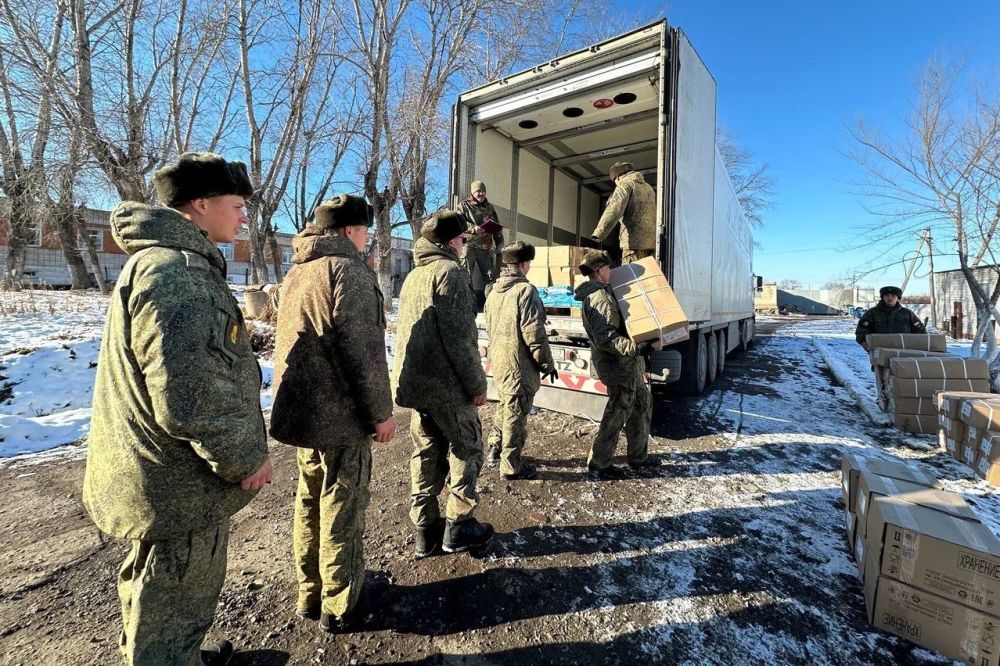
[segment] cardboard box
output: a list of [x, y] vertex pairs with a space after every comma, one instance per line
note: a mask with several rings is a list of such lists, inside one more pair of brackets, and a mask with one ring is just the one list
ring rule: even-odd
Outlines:
[[967, 427], [965, 423], [957, 419], [950, 418], [944, 414], [939, 413], [938, 419], [939, 425], [947, 437], [956, 441], [965, 439], [967, 432]]
[[908, 503], [925, 507], [962, 519], [977, 522], [978, 517], [961, 495], [941, 489], [928, 487], [903, 480], [880, 476], [867, 470], [862, 470], [859, 474], [857, 498], [855, 502], [855, 513], [859, 522], [858, 533], [868, 538], [868, 512], [875, 497], [890, 496]]
[[552, 286], [575, 286], [582, 277], [578, 272], [577, 267], [560, 267], [548, 266], [549, 280]]
[[869, 352], [874, 366], [879, 367], [889, 367], [892, 358], [926, 358], [941, 357], [948, 358], [954, 356], [947, 352], [932, 352], [919, 350], [903, 349], [881, 348], [876, 348]]
[[989, 375], [986, 360], [979, 358], [937, 357], [935, 358], [899, 358], [891, 359], [889, 367], [893, 376], [901, 378], [924, 379], [989, 379]]
[[867, 520], [867, 557], [874, 557], [879, 544], [881, 548], [878, 558], [866, 563], [866, 580], [874, 569], [879, 574], [976, 609], [993, 614], [1000, 610], [1000, 542], [988, 527], [976, 521], [957, 518], [923, 506], [910, 504], [896, 497], [878, 497], [872, 501]]
[[895, 426], [905, 432], [913, 434], [936, 434], [939, 429], [938, 421], [936, 416], [932, 414], [916, 414], [894, 413], [893, 416]]
[[959, 445], [954, 438], [949, 437], [943, 430], [939, 432], [939, 444], [940, 448], [944, 449], [948, 455], [955, 457], [956, 455], [955, 450]]
[[934, 398], [930, 397], [901, 397], [890, 395], [890, 411], [902, 414], [911, 414], [932, 416], [937, 417], [938, 411]]
[[551, 286], [548, 267], [543, 265], [538, 266], [533, 263], [525, 276], [532, 285], [539, 287], [546, 287]]
[[848, 548], [853, 553], [852, 547], [854, 543], [855, 535], [855, 530], [857, 523], [856, 516], [845, 506], [844, 512], [845, 518], [845, 525]]
[[847, 453], [842, 456], [842, 478], [841, 482], [842, 498], [848, 511], [856, 513], [855, 501], [857, 496], [859, 474], [861, 470], [868, 470], [879, 476], [902, 480], [932, 488], [941, 488], [941, 483], [937, 478], [921, 469], [900, 460], [890, 460], [866, 457], [857, 454]]
[[989, 391], [989, 381], [978, 379], [924, 379], [904, 378], [892, 376], [890, 381], [889, 392], [898, 397], [932, 397], [938, 391]]
[[966, 436], [962, 443], [962, 446], [958, 460], [970, 466], [974, 465], [976, 457], [978, 453], [983, 433], [980, 429], [972, 426], [967, 426], [966, 431]]
[[1000, 395], [989, 398], [970, 398], [962, 402], [960, 414], [960, 419], [968, 425], [984, 430], [1000, 430]]
[[1000, 621], [987, 614], [883, 576], [879, 576], [872, 582], [875, 586], [869, 620], [874, 627], [906, 639], [919, 646], [965, 663], [977, 666], [997, 666], [1000, 653], [997, 648], [1000, 637]]
[[965, 401], [971, 398], [987, 399], [996, 397], [1000, 397], [991, 393], [960, 391], [941, 391], [934, 394], [940, 413], [953, 420], [960, 420], [960, 415], [961, 409]]
[[936, 334], [873, 334], [866, 335], [865, 345], [867, 349], [872, 350], [879, 348], [904, 349], [938, 352], [947, 352], [946, 335]]
[[576, 246], [536, 246], [536, 253], [532, 265], [546, 266], [551, 267], [569, 267], [575, 270], [579, 267], [588, 248]]
[[627, 332], [634, 342], [657, 342], [661, 345], [669, 345], [689, 338], [688, 321], [673, 291], [662, 272], [656, 259], [651, 257], [611, 270], [611, 286], [625, 320]]

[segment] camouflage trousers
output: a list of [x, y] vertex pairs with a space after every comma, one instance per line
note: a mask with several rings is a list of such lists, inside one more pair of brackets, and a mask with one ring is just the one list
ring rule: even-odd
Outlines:
[[206, 530], [195, 531], [167, 540], [150, 541], [133, 540], [128, 554], [120, 570], [117, 587], [122, 607], [123, 630], [120, 635], [120, 648], [127, 666], [198, 666], [202, 664], [200, 650], [205, 635], [212, 624], [226, 571], [229, 524], [228, 518], [224, 523]]
[[603, 469], [609, 466], [617, 445], [620, 433], [624, 427], [627, 443], [627, 461], [633, 465], [646, 461], [652, 412], [652, 403], [650, 390], [637, 374], [636, 380], [629, 384], [608, 387], [609, 398], [594, 442], [588, 458], [588, 467], [592, 469]]
[[340, 618], [356, 604], [361, 592], [364, 580], [363, 536], [365, 524], [365, 511], [370, 501], [371, 453], [371, 439], [365, 438], [353, 446], [322, 450], [298, 448], [299, 479], [295, 504], [293, 538], [298, 590], [297, 610], [304, 611], [319, 604], [322, 612]]
[[410, 461], [411, 483], [411, 519], [416, 527], [429, 527], [440, 521], [439, 496], [447, 482], [449, 493], [446, 501], [445, 516], [448, 520], [459, 521], [471, 519], [479, 498], [476, 486], [483, 460], [483, 444], [477, 408], [470, 404], [440, 408], [428, 411], [413, 411], [410, 432], [415, 447]]
[[511, 475], [519, 473], [521, 469], [521, 458], [527, 435], [527, 418], [531, 408], [534, 395], [521, 394], [505, 395], [501, 392], [487, 444], [500, 450], [500, 470], [502, 474]]
[[623, 250], [621, 264], [624, 265], [636, 262], [647, 257], [653, 256], [654, 252], [653, 250]]
[[470, 247], [466, 247], [463, 256], [463, 264], [470, 274], [473, 291], [480, 292], [485, 291], [487, 285], [495, 281], [497, 274], [497, 259], [495, 253], [491, 250], [483, 250]]

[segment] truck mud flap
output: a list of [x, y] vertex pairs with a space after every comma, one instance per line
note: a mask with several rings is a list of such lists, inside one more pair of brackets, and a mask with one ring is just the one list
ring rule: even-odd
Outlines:
[[[544, 384], [534, 398], [533, 405], [539, 408], [582, 418], [586, 418], [599, 422], [603, 415], [604, 409], [608, 399], [606, 395], [555, 388]], [[492, 376], [487, 376], [487, 399], [494, 401], [498, 400], [498, 394]]]

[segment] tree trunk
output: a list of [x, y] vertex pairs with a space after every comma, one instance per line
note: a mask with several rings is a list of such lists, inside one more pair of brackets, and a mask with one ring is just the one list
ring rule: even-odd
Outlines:
[[75, 217], [72, 207], [64, 204], [58, 204], [52, 208], [52, 218], [56, 226], [60, 243], [70, 276], [71, 289], [87, 289], [92, 284], [81, 252], [77, 242], [77, 229], [74, 218]]
[[35, 231], [33, 225], [34, 217], [31, 202], [27, 193], [27, 187], [21, 182], [5, 189], [9, 194], [10, 213], [9, 218], [10, 229], [4, 275], [2, 282], [5, 288], [17, 291], [21, 289], [26, 257], [26, 249]]
[[2, 284], [4, 288], [14, 291], [19, 291], [22, 287], [22, 281], [25, 264], [26, 244], [23, 238], [12, 232], [8, 244], [5, 268]]
[[278, 243], [275, 228], [274, 230], [271, 226], [269, 221], [266, 226], [267, 239], [272, 261], [272, 265], [274, 270], [275, 282], [279, 283], [283, 280], [282, 261], [281, 249]]
[[95, 245], [88, 233], [82, 215], [74, 213], [74, 217], [78, 232], [83, 237], [87, 250], [88, 257], [95, 280], [102, 294], [107, 296], [110, 292], [110, 288], [105, 280], [100, 261], [100, 258]]

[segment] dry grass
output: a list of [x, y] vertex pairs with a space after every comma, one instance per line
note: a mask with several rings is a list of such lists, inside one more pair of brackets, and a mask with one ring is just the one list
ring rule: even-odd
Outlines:
[[93, 303], [92, 298], [103, 298], [97, 291], [83, 291], [71, 292], [54, 290], [50, 285], [40, 285], [14, 290], [0, 286], [0, 317], [13, 316], [49, 316], [60, 314], [88, 312]]

